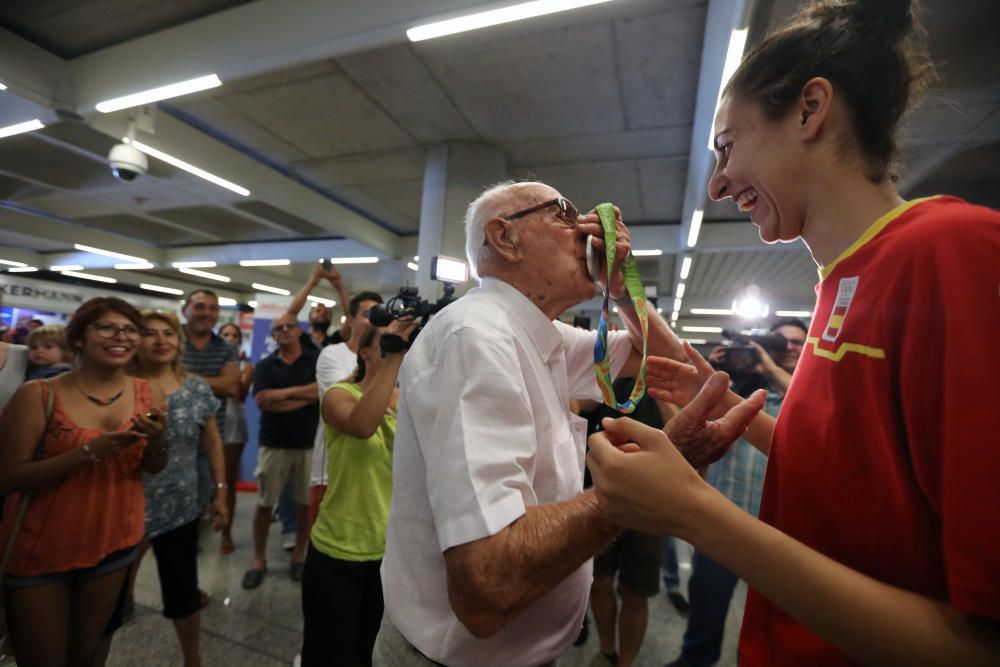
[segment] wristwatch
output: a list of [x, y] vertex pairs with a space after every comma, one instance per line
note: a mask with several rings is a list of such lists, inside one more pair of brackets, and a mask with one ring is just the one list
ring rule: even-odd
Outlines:
[[229, 486], [227, 483], [221, 482], [223, 483], [216, 483], [215, 486], [216, 489], [227, 489], [228, 491]]

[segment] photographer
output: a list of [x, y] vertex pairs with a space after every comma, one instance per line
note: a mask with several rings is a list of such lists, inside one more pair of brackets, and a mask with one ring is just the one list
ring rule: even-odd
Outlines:
[[[738, 580], [738, 576], [697, 549], [692, 560], [692, 573], [689, 583], [689, 615], [681, 653], [668, 667], [709, 667], [719, 659], [730, 602]], [[772, 325], [769, 331], [784, 337], [785, 349], [768, 351], [756, 341], [748, 341], [760, 360], [753, 368], [754, 377], [748, 378], [743, 385], [747, 387], [764, 386], [768, 391], [764, 411], [776, 418], [809, 330], [801, 320], [783, 318]], [[741, 436], [722, 458], [710, 466], [706, 480], [739, 507], [754, 516], [758, 515], [767, 461], [767, 457]], [[708, 358], [717, 364], [721, 364], [726, 347], [720, 346], [714, 349]]]

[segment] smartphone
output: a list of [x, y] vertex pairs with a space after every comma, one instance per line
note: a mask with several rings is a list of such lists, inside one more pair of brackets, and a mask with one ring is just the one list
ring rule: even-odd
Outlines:
[[325, 258], [321, 261], [321, 265], [323, 270], [328, 272], [332, 269], [333, 265], [329, 258]]

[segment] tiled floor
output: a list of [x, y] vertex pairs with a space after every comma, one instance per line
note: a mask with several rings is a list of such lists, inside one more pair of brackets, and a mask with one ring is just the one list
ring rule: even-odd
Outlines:
[[[281, 549], [277, 526], [273, 527], [268, 552], [270, 570], [261, 588], [244, 592], [239, 583], [250, 560], [250, 522], [255, 496], [240, 493], [234, 530], [237, 551], [227, 557], [218, 553], [218, 538], [215, 534], [205, 536], [199, 562], [200, 587], [211, 595], [213, 601], [202, 613], [202, 657], [204, 665], [216, 667], [275, 667], [290, 664], [299, 647], [302, 625], [299, 590], [288, 574], [289, 554]], [[108, 662], [109, 667], [179, 667], [183, 662], [171, 623], [161, 616], [160, 590], [154, 559], [150, 553], [140, 568], [135, 591], [136, 614], [115, 636]], [[677, 656], [686, 623], [661, 594], [651, 600], [649, 626], [644, 644], [636, 663], [636, 667], [658, 667]], [[728, 620], [722, 660], [717, 664], [723, 667], [735, 667], [736, 640], [742, 615], [745, 590], [742, 584], [737, 590]], [[559, 662], [560, 667], [587, 667], [597, 651], [596, 633], [592, 621], [590, 638], [584, 646], [571, 649]], [[682, 578], [689, 576], [690, 548], [678, 541]]]

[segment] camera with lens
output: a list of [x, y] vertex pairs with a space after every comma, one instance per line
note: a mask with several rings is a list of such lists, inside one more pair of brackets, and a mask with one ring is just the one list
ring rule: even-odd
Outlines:
[[108, 156], [108, 162], [114, 177], [125, 182], [131, 182], [148, 171], [148, 161], [146, 155], [128, 143], [122, 143], [114, 146]]
[[785, 354], [787, 347], [787, 339], [779, 333], [761, 329], [739, 331], [723, 330], [724, 345], [720, 359], [712, 363], [713, 367], [727, 373], [731, 378], [734, 392], [742, 396], [748, 396], [758, 389], [768, 387], [767, 379], [755, 370], [758, 365], [762, 361], [757, 350], [749, 342], [754, 342], [761, 346], [773, 359], [779, 359]]
[[379, 304], [369, 309], [368, 318], [373, 326], [383, 327], [398, 319], [411, 319], [417, 321], [418, 325], [411, 334], [408, 341], [404, 341], [401, 337], [393, 335], [382, 335], [381, 340], [381, 347], [383, 355], [388, 352], [398, 352], [409, 348], [431, 316], [456, 300], [453, 284], [444, 284], [444, 295], [434, 303], [420, 297], [416, 286], [405, 286], [399, 289], [399, 293], [384, 304]]

